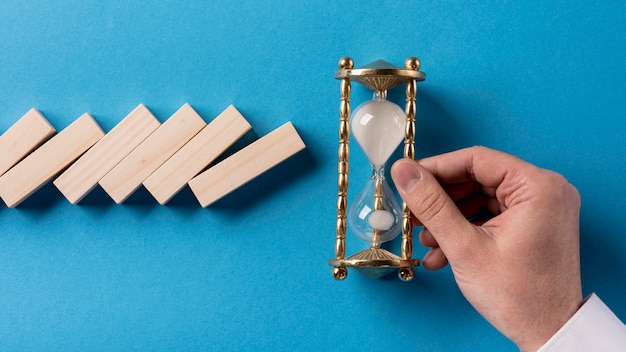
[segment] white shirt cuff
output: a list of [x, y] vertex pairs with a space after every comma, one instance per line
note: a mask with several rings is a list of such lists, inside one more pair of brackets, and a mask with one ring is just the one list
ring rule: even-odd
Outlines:
[[549, 340], [544, 345], [538, 352], [564, 351], [572, 352], [593, 351], [626, 351], [626, 327], [614, 313], [599, 299], [597, 295], [592, 294], [579, 309], [561, 329]]

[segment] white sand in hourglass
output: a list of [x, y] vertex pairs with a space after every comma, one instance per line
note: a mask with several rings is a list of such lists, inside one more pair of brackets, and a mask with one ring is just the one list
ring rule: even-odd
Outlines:
[[375, 210], [369, 215], [368, 220], [368, 224], [374, 229], [386, 231], [392, 228], [396, 221], [396, 219], [392, 213], [388, 211], [384, 210]]

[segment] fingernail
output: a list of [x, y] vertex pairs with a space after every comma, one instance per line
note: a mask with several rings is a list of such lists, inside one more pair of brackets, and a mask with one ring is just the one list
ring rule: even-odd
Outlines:
[[395, 167], [392, 170], [392, 177], [397, 188], [405, 192], [409, 192], [421, 178], [421, 174], [418, 168], [416, 168], [413, 162], [403, 161], [393, 166]]

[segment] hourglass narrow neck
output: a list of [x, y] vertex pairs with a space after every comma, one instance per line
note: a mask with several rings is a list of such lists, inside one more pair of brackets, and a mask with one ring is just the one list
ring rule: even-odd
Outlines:
[[385, 165], [384, 164], [379, 168], [378, 168], [372, 165], [370, 165], [372, 173], [372, 174], [370, 178], [372, 180], [381, 180], [381, 181], [385, 179], [384, 173], [385, 169]]

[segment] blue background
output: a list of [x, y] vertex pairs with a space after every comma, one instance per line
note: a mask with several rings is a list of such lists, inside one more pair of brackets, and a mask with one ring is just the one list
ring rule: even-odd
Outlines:
[[[340, 56], [353, 56], [357, 67], [381, 58], [401, 66], [407, 56], [419, 56], [428, 81], [419, 84], [417, 150], [419, 157], [479, 144], [504, 150], [565, 175], [582, 193], [582, 268], [585, 294], [596, 292], [622, 319], [626, 318], [626, 219], [623, 215], [626, 113], [626, 5], [623, 1], [583, 2], [549, 1], [445, 1], [309, 2], [259, 1], [132, 1], [15, 1], [0, 3], [0, 134], [32, 107], [38, 108], [59, 131], [85, 112], [89, 111], [107, 132], [138, 104], [143, 102], [162, 122], [187, 101], [209, 122], [231, 103], [241, 110], [260, 137], [287, 121], [294, 122], [308, 148], [208, 209], [201, 209], [187, 188], [167, 206], [159, 206], [143, 188], [122, 205], [115, 205], [99, 187], [77, 206], [72, 206], [49, 184], [14, 210], [0, 204], [0, 349], [4, 351], [163, 350], [317, 350], [513, 351], [516, 347], [481, 318], [462, 297], [448, 269], [432, 273], [418, 267], [415, 280], [406, 284], [392, 277], [373, 281], [353, 271], [343, 283], [334, 281], [326, 261], [334, 255], [337, 143], [339, 84], [333, 77]], [[370, 174], [365, 160], [353, 142], [350, 200]], [[353, 105], [371, 97], [369, 90], [354, 84]], [[403, 88], [390, 92], [390, 98], [403, 105]], [[354, 253], [364, 245], [351, 238], [347, 252]], [[415, 254], [420, 258], [426, 251], [416, 244]]]

